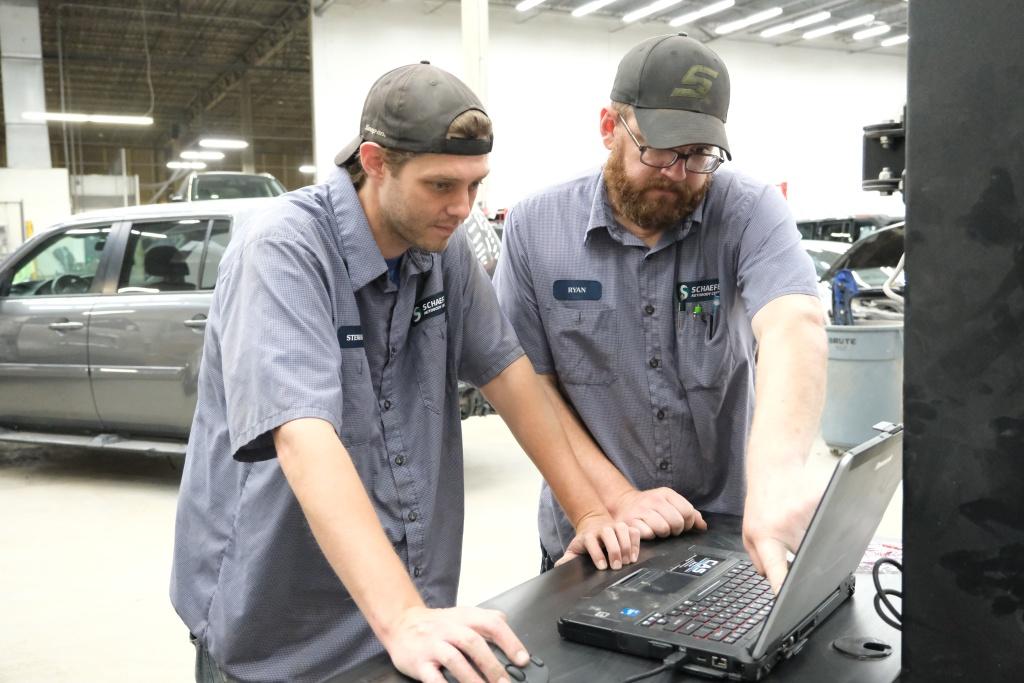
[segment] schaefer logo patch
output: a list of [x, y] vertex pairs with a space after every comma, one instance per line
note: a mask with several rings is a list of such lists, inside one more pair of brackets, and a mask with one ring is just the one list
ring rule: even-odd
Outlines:
[[412, 325], [416, 325], [425, 320], [444, 313], [446, 309], [446, 297], [445, 292], [440, 292], [426, 297], [417, 302], [414, 308], [412, 319]]
[[720, 295], [719, 279], [704, 280], [685, 282], [679, 282], [676, 286], [676, 296], [677, 302], [681, 305], [712, 300]]

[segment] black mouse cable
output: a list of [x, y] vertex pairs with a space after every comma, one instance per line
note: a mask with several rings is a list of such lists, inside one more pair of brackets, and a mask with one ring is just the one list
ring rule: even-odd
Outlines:
[[684, 647], [665, 658], [660, 666], [650, 670], [630, 677], [622, 681], [622, 683], [633, 683], [652, 677], [661, 673], [667, 671], [680, 667], [686, 661], [687, 653]]
[[[880, 581], [880, 569], [883, 564], [891, 564], [902, 573], [902, 565], [897, 561], [883, 556], [875, 562], [872, 568], [872, 577], [876, 593], [874, 597], [874, 607], [879, 617], [887, 624], [898, 630], [902, 631], [901, 624], [902, 618], [901, 611], [894, 606], [889, 596], [902, 600], [903, 595], [901, 590], [883, 588]], [[887, 614], [886, 610], [892, 614]]]

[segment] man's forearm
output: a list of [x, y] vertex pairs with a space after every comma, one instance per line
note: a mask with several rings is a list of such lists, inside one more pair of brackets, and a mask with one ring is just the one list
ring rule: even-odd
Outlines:
[[547, 397], [568, 439], [573, 452], [585, 474], [595, 488], [603, 503], [611, 510], [620, 496], [634, 489], [632, 485], [612, 462], [608, 458], [591, 436], [578, 415], [568, 403], [560, 391], [556, 376], [552, 374], [539, 375]]
[[348, 453], [329, 423], [316, 419], [301, 419], [286, 424], [274, 431], [274, 440], [280, 465], [303, 511], [320, 548], [378, 637], [386, 643], [389, 629], [401, 613], [410, 608], [424, 606], [421, 598], [385, 534]]
[[756, 379], [756, 401], [749, 441], [747, 467], [749, 482], [758, 482], [763, 471], [780, 466], [800, 466], [805, 461], [817, 432], [824, 403], [827, 360], [827, 346], [823, 326], [812, 311], [787, 318], [785, 323], [766, 326], [759, 340]]
[[576, 457], [564, 457], [573, 453], [555, 410], [526, 356], [517, 360], [481, 389], [508, 425], [516, 438], [548, 483], [574, 526], [591, 514], [606, 513], [607, 509]]

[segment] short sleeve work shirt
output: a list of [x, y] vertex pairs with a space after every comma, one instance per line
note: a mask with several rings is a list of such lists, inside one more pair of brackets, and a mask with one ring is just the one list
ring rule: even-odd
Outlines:
[[325, 183], [284, 195], [270, 209], [238, 226], [221, 265], [205, 337], [197, 410], [190, 436], [177, 513], [171, 596], [178, 613], [229, 676], [246, 681], [319, 681], [357, 664], [383, 649], [320, 550], [275, 457], [271, 430], [298, 417], [329, 421], [347, 449], [385, 531], [428, 606], [453, 606], [457, 589], [463, 522], [463, 467], [457, 380], [486, 384], [523, 353], [499, 308], [492, 288], [460, 229], [442, 254], [410, 249], [402, 260], [399, 287], [392, 282], [348, 174], [338, 169]]
[[[600, 171], [532, 196], [511, 209], [506, 219], [503, 252], [494, 280], [500, 301], [538, 373], [556, 373], [562, 389], [601, 449], [634, 486], [643, 489], [665, 486], [677, 490], [702, 511], [741, 513], [745, 494], [744, 453], [752, 412], [755, 343], [751, 318], [770, 300], [791, 293], [817, 296], [813, 265], [799, 244], [799, 233], [779, 191], [725, 168], [714, 175], [704, 202], [681, 225], [665, 232], [652, 249], [617, 223], [610, 207]], [[539, 517], [542, 542], [551, 557], [559, 558], [574, 532], [548, 489], [543, 489]]]

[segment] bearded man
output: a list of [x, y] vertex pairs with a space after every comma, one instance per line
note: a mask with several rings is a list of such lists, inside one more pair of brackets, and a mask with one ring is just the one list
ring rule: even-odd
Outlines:
[[[500, 302], [554, 404], [576, 454], [613, 518], [639, 530], [642, 538], [663, 537], [706, 526], [700, 511], [744, 514], [744, 543], [758, 569], [778, 591], [787, 570], [786, 551], [797, 548], [818, 497], [793, 488], [817, 433], [824, 398], [826, 343], [815, 273], [785, 201], [777, 189], [722, 166], [731, 156], [725, 129], [730, 93], [729, 75], [719, 55], [683, 33], [647, 39], [628, 52], [619, 65], [608, 106], [600, 111], [600, 135], [610, 154], [603, 169], [527, 198], [507, 213], [503, 253], [494, 280]], [[575, 553], [566, 551], [573, 529], [546, 487], [541, 494], [539, 520], [544, 569]]]

